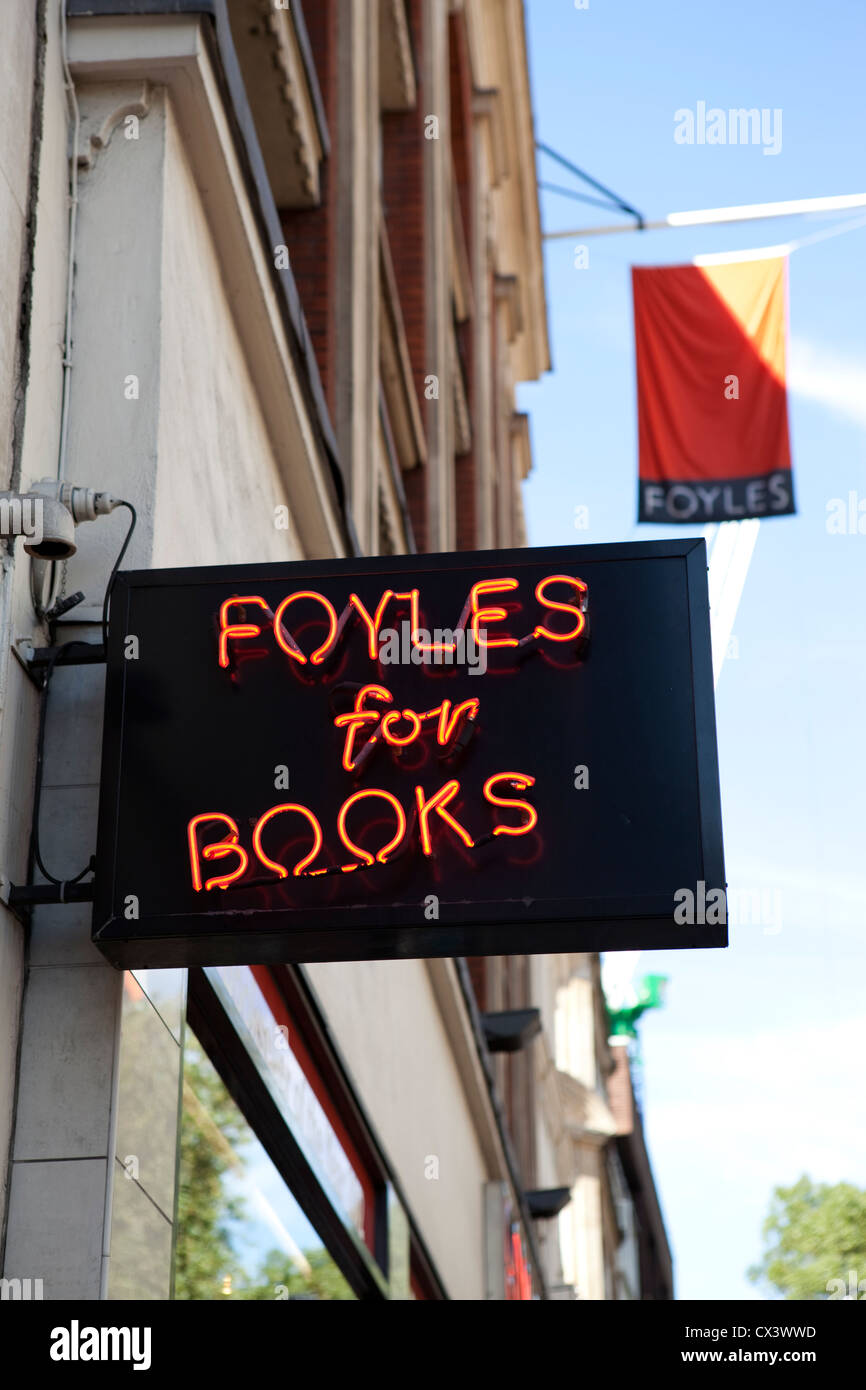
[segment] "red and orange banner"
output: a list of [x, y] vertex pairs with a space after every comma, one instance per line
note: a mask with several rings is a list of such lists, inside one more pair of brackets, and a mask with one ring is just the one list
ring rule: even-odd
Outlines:
[[785, 370], [787, 303], [787, 257], [765, 259], [632, 270], [637, 368], [639, 444], [639, 522], [696, 524], [794, 513]]

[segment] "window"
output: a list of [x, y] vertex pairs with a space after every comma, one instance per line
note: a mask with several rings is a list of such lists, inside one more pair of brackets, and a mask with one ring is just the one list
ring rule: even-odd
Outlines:
[[198, 1038], [188, 1025], [184, 1047], [182, 1117], [174, 1298], [198, 1300], [271, 1300], [275, 1299], [348, 1300], [355, 1298], [350, 1287], [228, 1091]]
[[192, 970], [189, 975], [174, 1272], [175, 1299], [213, 1300], [442, 1298], [442, 1285], [357, 1098], [310, 989], [299, 971], [280, 966], [231, 966]]

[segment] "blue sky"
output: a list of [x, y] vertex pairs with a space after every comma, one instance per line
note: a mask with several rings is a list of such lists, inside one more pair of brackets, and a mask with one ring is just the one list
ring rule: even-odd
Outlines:
[[[639, 968], [670, 976], [665, 1009], [646, 1016], [642, 1026], [645, 1114], [651, 1152], [675, 1257], [678, 1298], [755, 1298], [744, 1272], [761, 1251], [760, 1226], [773, 1186], [808, 1172], [815, 1180], [866, 1182], [862, 1045], [866, 964], [866, 725], [866, 535], [827, 533], [828, 503], [853, 491], [866, 502], [866, 226], [794, 252], [790, 265], [790, 409], [798, 516], [762, 523], [734, 627], [738, 657], [726, 661], [716, 694], [727, 869], [731, 889], [775, 895], [782, 922], [733, 927], [729, 951], [644, 953]], [[858, 0], [792, 7], [781, 0], [730, 0], [725, 6], [597, 0], [578, 11], [571, 0], [526, 0], [537, 135], [656, 220], [670, 211], [866, 191], [866, 89], [862, 81], [866, 7]], [[530, 543], [537, 545], [647, 539], [691, 532], [636, 525], [636, 418], [629, 266], [686, 262], [696, 254], [777, 245], [853, 220], [856, 212], [731, 226], [588, 238], [589, 267], [574, 268], [575, 239], [547, 243], [545, 263], [554, 372], [520, 392], [520, 406], [531, 413], [535, 470], [525, 487]], [[675, 111], [706, 107], [782, 109], [782, 150], [766, 156], [760, 146], [680, 145], [673, 140]], [[548, 230], [617, 221], [618, 217], [545, 192], [541, 211]], [[572, 183], [565, 171], [540, 156], [541, 179]], [[576, 506], [589, 507], [589, 530], [573, 529]]]

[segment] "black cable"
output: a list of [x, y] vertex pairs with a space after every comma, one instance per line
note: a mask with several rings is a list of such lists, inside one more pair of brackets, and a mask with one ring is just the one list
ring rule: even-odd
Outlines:
[[54, 670], [61, 653], [75, 647], [88, 647], [94, 644], [81, 641], [72, 641], [65, 646], [56, 648], [46, 668], [42, 690], [37, 741], [33, 812], [30, 846], [30, 859], [35, 863], [46, 880], [55, 885], [64, 886], [77, 883], [96, 866], [93, 855], [85, 868], [72, 878], [65, 880], [58, 879], [48, 871], [42, 859], [39, 836], [39, 821], [40, 817], [46, 721], [49, 687]]
[[536, 140], [536, 148], [547, 155], [611, 200], [619, 209], [636, 218], [640, 229], [644, 228], [645, 222], [643, 214], [598, 181], [587, 174], [572, 162], [542, 142]]
[[[39, 831], [46, 723], [49, 689], [56, 665], [61, 655], [75, 647], [93, 647], [92, 643], [76, 640], [61, 646], [56, 647], [45, 670], [42, 690], [37, 741], [33, 815], [31, 832], [30, 857], [47, 881], [62, 888], [80, 882], [87, 873], [95, 870], [95, 857], [91, 856], [87, 865], [74, 877], [64, 880], [59, 879], [47, 869], [42, 858]], [[112, 568], [104, 596], [102, 616], [102, 629], [104, 653], [107, 661], [107, 638], [110, 597], [118, 570], [128, 547], [137, 521], [137, 514], [132, 504], [122, 500], [117, 505], [127, 508], [131, 515], [130, 523], [126, 536]]]
[[130, 542], [137, 520], [137, 514], [133, 505], [124, 500], [117, 503], [117, 507], [125, 507], [131, 514], [130, 525], [109, 577], [104, 597], [102, 617], [102, 635], [106, 661], [108, 656], [108, 619], [110, 600], [117, 573]]

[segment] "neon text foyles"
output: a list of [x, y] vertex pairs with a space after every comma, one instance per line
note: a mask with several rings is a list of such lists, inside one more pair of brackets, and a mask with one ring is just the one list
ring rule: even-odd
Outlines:
[[[578, 644], [585, 634], [588, 593], [586, 584], [577, 577], [553, 574], [537, 582], [534, 596], [541, 610], [532, 629], [520, 638], [509, 627], [513, 617], [501, 601], [519, 590], [519, 581], [512, 576], [478, 581], [471, 588], [455, 629], [430, 633], [420, 622], [420, 591], [416, 588], [404, 591], [384, 590], [373, 613], [354, 591], [340, 616], [331, 601], [318, 591], [306, 589], [290, 592], [273, 611], [263, 596], [252, 594], [231, 596], [220, 605], [218, 659], [221, 668], [230, 667], [232, 653], [243, 649], [242, 644], [260, 637], [265, 628], [270, 628], [279, 650], [300, 666], [325, 667], [355, 626], [363, 628], [370, 660], [376, 662], [385, 653], [385, 665], [396, 658], [386, 651], [392, 631], [385, 629], [385, 617], [395, 604], [408, 605], [410, 616], [410, 659], [413, 664], [442, 664], [454, 659], [462, 633], [474, 653], [507, 648], [522, 656], [537, 649], [540, 643]], [[327, 629], [323, 640], [306, 653], [291, 632], [290, 621], [298, 603], [316, 604]], [[553, 614], [567, 614], [568, 627], [562, 632], [548, 626]], [[567, 598], [548, 596], [548, 589], [554, 585], [569, 591]], [[235, 622], [233, 611], [241, 618]]]

